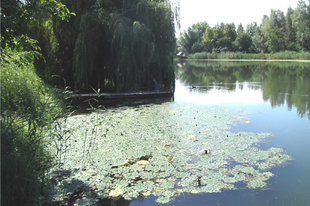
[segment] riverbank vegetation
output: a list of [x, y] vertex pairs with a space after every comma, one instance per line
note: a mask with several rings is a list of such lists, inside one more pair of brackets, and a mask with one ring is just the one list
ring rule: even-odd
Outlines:
[[42, 81], [36, 72], [33, 62], [35, 55], [30, 53], [22, 52], [13, 52], [8, 49], [2, 53], [1, 72], [1, 205], [24, 205], [33, 204], [37, 197], [44, 194], [45, 186], [47, 179], [44, 175], [47, 170], [51, 166], [52, 160], [45, 147], [47, 143], [43, 140], [44, 133], [42, 128], [49, 125], [58, 117], [62, 115], [64, 110], [63, 91], [58, 90]]
[[[1, 2], [1, 205], [33, 205], [46, 194], [50, 178], [44, 176], [55, 161], [46, 149], [50, 143], [42, 137], [51, 129], [51, 124], [57, 118], [64, 115], [66, 111], [65, 97], [69, 91], [92, 91], [111, 92], [147, 90], [173, 90], [174, 85], [173, 56], [175, 50], [174, 21], [178, 22], [178, 6], [177, 1], [162, 1], [140, 0], [136, 1], [114, 0], [73, 0], [46, 0], [36, 1], [9, 0]], [[57, 141], [61, 144], [63, 140], [61, 136], [56, 136]]]
[[191, 54], [187, 57], [190, 59], [198, 59], [221, 60], [225, 59], [236, 60], [310, 60], [310, 52], [303, 52], [283, 51], [285, 52], [271, 53], [255, 53], [257, 54], [252, 53], [232, 52], [213, 53], [203, 52]]
[[289, 8], [285, 15], [283, 11], [273, 9], [269, 15], [264, 15], [262, 19], [262, 23], [259, 25], [255, 22], [249, 24], [244, 28], [242, 24], [237, 26], [233, 23], [221, 23], [212, 28], [205, 22], [200, 22], [195, 24], [191, 27], [181, 33], [178, 42], [178, 50], [189, 54], [188, 58], [201, 59], [287, 59], [309, 59], [310, 43], [310, 2], [300, 1], [295, 9]]

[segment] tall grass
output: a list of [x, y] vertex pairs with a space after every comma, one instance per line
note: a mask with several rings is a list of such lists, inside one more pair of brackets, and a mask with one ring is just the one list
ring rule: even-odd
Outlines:
[[17, 205], [33, 205], [38, 197], [44, 194], [44, 188], [47, 178], [44, 176], [45, 172], [50, 166], [52, 160], [45, 147], [43, 127], [48, 127], [55, 118], [63, 113], [64, 104], [62, 100], [62, 92], [56, 90], [45, 83], [39, 78], [32, 62], [36, 56], [36, 53], [26, 52], [16, 52], [8, 50], [1, 50], [1, 57], [2, 60], [1, 65], [1, 205], [8, 205], [12, 206]]
[[253, 54], [249, 53], [232, 52], [214, 53], [201, 52], [201, 53], [190, 54], [188, 57], [190, 59], [247, 59], [252, 60], [250, 59], [257, 60], [310, 60], [310, 52], [299, 53], [297, 52], [284, 51], [284, 52], [266, 54], [262, 53]]

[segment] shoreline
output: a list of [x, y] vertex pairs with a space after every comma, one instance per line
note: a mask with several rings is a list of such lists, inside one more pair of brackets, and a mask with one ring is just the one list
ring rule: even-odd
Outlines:
[[305, 60], [289, 59], [192, 59], [188, 58], [181, 61], [253, 61], [264, 62], [262, 61], [269, 62], [297, 62], [310, 63], [310, 60]]

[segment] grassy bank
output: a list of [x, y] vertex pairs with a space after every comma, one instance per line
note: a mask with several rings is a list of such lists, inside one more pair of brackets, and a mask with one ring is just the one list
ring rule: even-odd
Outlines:
[[286, 52], [273, 53], [267, 54], [261, 53], [255, 54], [245, 53], [235, 52], [215, 53], [210, 53], [204, 52], [192, 54], [188, 55], [188, 59], [203, 59], [216, 60], [220, 59], [247, 60], [310, 60], [310, 53], [308, 52], [301, 53], [285, 51]]
[[52, 160], [45, 148], [47, 143], [43, 139], [43, 127], [47, 126], [57, 117], [63, 113], [64, 104], [63, 100], [62, 91], [58, 91], [41, 80], [37, 74], [33, 64], [36, 53], [6, 51], [2, 51], [1, 56], [1, 153], [1, 205], [33, 205], [38, 197], [44, 194], [44, 186], [46, 182], [45, 172], [50, 166]]

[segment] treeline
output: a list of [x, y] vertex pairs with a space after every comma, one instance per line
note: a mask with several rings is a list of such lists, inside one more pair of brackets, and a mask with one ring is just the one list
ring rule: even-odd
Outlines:
[[175, 48], [175, 26], [174, 19], [178, 19], [178, 4], [171, 5], [170, 0], [132, 0], [128, 1], [122, 0], [60, 0], [56, 1], [48, 0], [37, 1], [33, 0], [4, 0], [2, 4], [1, 12], [2, 16], [1, 22], [2, 38], [1, 49], [36, 50], [41, 54], [41, 59], [37, 60], [35, 64], [39, 74], [54, 85], [69, 86], [73, 89], [92, 91], [92, 88], [108, 92], [115, 92], [135, 90], [155, 90], [157, 85], [164, 85], [167, 89], [173, 85], [174, 77], [172, 64], [173, 52]]
[[230, 52], [257, 53], [274, 53], [284, 51], [292, 51], [297, 52], [310, 51], [310, 0], [308, 0], [308, 4], [304, 1], [299, 2], [296, 9], [288, 8], [286, 15], [281, 10], [271, 10], [270, 16], [264, 15], [262, 19], [262, 23], [258, 26], [256, 22], [248, 24], [245, 28], [240, 23], [237, 27], [232, 23], [221, 23], [212, 28], [205, 22], [196, 23], [187, 29], [187, 31], [182, 32], [178, 41], [178, 50], [189, 54], [205, 52], [209, 53]]

